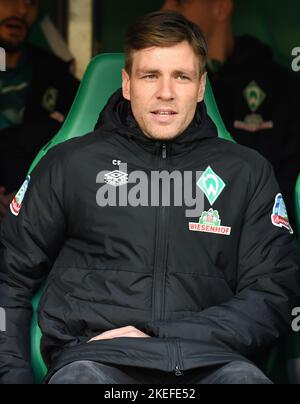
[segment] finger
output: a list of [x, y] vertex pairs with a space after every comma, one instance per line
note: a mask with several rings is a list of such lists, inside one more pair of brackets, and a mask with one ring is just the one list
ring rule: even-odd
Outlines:
[[127, 329], [126, 332], [121, 332], [118, 334], [113, 336], [108, 333], [105, 334], [107, 335], [100, 335], [98, 340], [101, 339], [106, 339], [125, 338], [150, 338], [150, 337], [139, 330], [130, 328], [132, 329]]
[[116, 336], [112, 337], [107, 335], [105, 336], [101, 336], [94, 338], [88, 342], [92, 342], [104, 340], [108, 340], [124, 338], [152, 338], [146, 334], [134, 332], [128, 332], [130, 333], [123, 334]]
[[96, 341], [104, 339], [112, 339], [117, 337], [118, 338], [128, 333], [128, 332], [137, 331], [141, 332], [134, 327], [132, 326], [127, 326], [125, 327], [124, 327], [108, 331], [105, 332], [91, 339], [89, 342]]
[[107, 331], [100, 335], [102, 336], [106, 336], [113, 337], [121, 335], [125, 333], [127, 333], [133, 330], [134, 328], [130, 326], [125, 326], [127, 327], [124, 327], [108, 331]]
[[[125, 333], [127, 332], [123, 332], [125, 331], [121, 329], [120, 330], [116, 330], [105, 332], [98, 336], [93, 338], [91, 341], [97, 341], [107, 339], [105, 340], [110, 339], [119, 338], [127, 334]], [[129, 330], [127, 331], [128, 333], [129, 331]]]
[[108, 335], [101, 335], [93, 338], [89, 341], [87, 342], [94, 342], [104, 340], [108, 340], [116, 338], [117, 337], [112, 337]]
[[133, 338], [150, 338], [149, 336], [141, 332], [131, 332], [123, 336], [125, 337], [128, 338], [126, 337]]
[[105, 335], [104, 336], [112, 339], [117, 338], [137, 337], [144, 335], [141, 331], [133, 327], [129, 326], [121, 329], [116, 330], [116, 332], [108, 333]]
[[[131, 330], [127, 330], [127, 332], [124, 332], [124, 329], [117, 329], [119, 330], [115, 330], [102, 333], [102, 334], [91, 339], [89, 342], [93, 342], [96, 341], [113, 339], [117, 338], [126, 337], [130, 331]], [[119, 332], [116, 332], [117, 331]]]

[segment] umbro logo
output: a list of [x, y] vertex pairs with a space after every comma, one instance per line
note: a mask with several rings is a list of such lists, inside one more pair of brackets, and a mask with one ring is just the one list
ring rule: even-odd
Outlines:
[[129, 178], [127, 173], [117, 170], [114, 171], [109, 173], [104, 176], [104, 182], [115, 187], [119, 187], [128, 183], [129, 182]]

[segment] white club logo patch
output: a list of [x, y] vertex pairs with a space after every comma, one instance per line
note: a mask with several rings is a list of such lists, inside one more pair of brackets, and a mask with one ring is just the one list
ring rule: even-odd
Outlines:
[[189, 230], [193, 232], [211, 233], [223, 236], [230, 236], [232, 231], [231, 227], [225, 226], [221, 226], [221, 221], [220, 216], [218, 211], [211, 208], [207, 211], [203, 212], [198, 223], [189, 223]]
[[119, 187], [128, 183], [129, 179], [128, 174], [118, 170], [113, 171], [105, 175], [104, 179], [105, 183], [106, 183], [115, 187]]

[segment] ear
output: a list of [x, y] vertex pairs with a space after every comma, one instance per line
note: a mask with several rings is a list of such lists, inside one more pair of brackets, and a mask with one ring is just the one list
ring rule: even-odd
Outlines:
[[204, 100], [206, 87], [207, 74], [206, 72], [202, 74], [200, 81], [200, 85], [198, 93], [198, 103], [203, 101]]
[[122, 88], [123, 96], [126, 100], [130, 101], [130, 79], [129, 75], [125, 69], [122, 69]]

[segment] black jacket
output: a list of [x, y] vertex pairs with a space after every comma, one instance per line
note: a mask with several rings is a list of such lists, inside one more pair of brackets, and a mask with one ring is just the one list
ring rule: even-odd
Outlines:
[[[47, 275], [46, 288], [39, 306], [39, 322], [43, 332], [42, 352], [51, 372], [68, 363], [81, 359], [162, 370], [169, 372], [226, 363], [238, 359], [259, 362], [261, 356], [291, 328], [291, 309], [300, 302], [300, 284], [294, 240], [287, 229], [274, 226], [271, 221], [275, 198], [279, 191], [270, 165], [256, 152], [218, 138], [215, 126], [207, 116], [204, 104], [199, 105], [195, 119], [185, 133], [167, 145], [148, 139], [143, 135], [132, 117], [129, 105], [117, 91], [106, 107], [94, 133], [68, 141], [51, 149], [34, 171], [19, 216], [8, 214], [1, 228], [3, 244], [0, 261], [0, 306], [7, 309], [8, 331], [0, 334], [0, 378], [3, 383], [29, 381], [28, 331], [31, 315], [30, 299]], [[99, 197], [104, 181], [99, 173], [103, 171], [111, 175], [107, 188], [108, 192], [116, 188], [110, 183], [114, 179], [115, 159], [128, 164], [128, 174], [141, 169], [149, 179], [152, 171], [193, 172], [192, 188], [194, 195], [196, 190], [196, 171], [204, 171], [209, 167], [225, 182], [225, 188], [213, 205], [225, 229], [231, 227], [231, 235], [190, 231], [190, 223], [199, 223], [199, 216], [186, 218], [186, 206], [118, 206], [99, 207]], [[107, 330], [132, 325], [151, 335], [152, 339], [136, 339], [126, 338], [86, 343], [90, 338]], [[137, 185], [129, 183], [128, 190], [144, 200], [134, 189]], [[212, 207], [205, 196], [205, 212]]]
[[16, 191], [21, 185], [25, 177], [31, 163], [38, 152], [44, 145], [48, 143], [59, 130], [61, 126], [59, 122], [51, 117], [52, 112], [58, 112], [64, 116], [66, 116], [71, 106], [77, 91], [79, 83], [70, 73], [68, 65], [53, 55], [33, 45], [27, 45], [28, 58], [32, 67], [32, 80], [30, 84], [26, 100], [23, 125], [11, 127], [0, 131], [0, 186], [5, 186], [8, 192]]
[[[236, 45], [233, 53], [219, 70], [215, 72], [209, 71], [209, 76], [222, 117], [228, 130], [238, 143], [256, 150], [272, 163], [277, 180], [284, 195], [292, 222], [294, 222], [294, 190], [297, 178], [300, 173], [300, 137], [299, 114], [300, 92], [300, 77], [291, 71], [285, 69], [275, 62], [270, 48], [253, 37], [245, 36], [236, 39]], [[244, 123], [251, 119], [263, 119], [262, 129], [251, 132]], [[249, 101], [251, 97], [254, 102], [252, 110]], [[247, 89], [255, 91], [247, 96]]]

